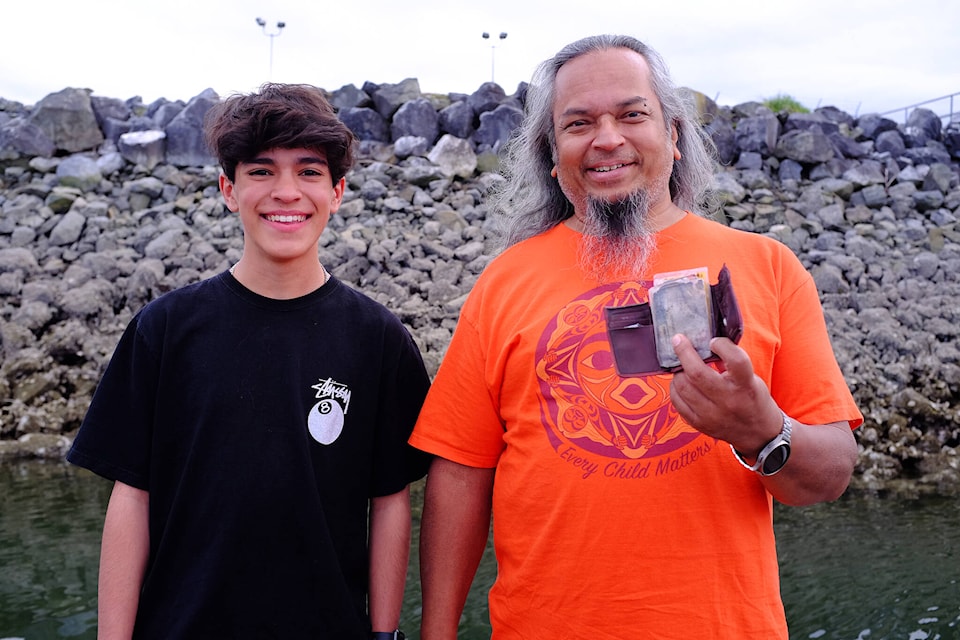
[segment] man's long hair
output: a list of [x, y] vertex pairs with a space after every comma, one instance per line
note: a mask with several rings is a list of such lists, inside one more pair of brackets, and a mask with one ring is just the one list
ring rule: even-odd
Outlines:
[[505, 149], [501, 162], [501, 171], [506, 179], [491, 195], [491, 210], [499, 220], [504, 248], [546, 231], [573, 215], [574, 208], [550, 174], [556, 160], [553, 110], [557, 75], [561, 67], [571, 60], [587, 53], [617, 48], [627, 48], [643, 56], [650, 68], [652, 88], [660, 102], [668, 134], [672, 125], [676, 127], [681, 160], [675, 160], [669, 183], [671, 198], [681, 208], [697, 212], [709, 207], [708, 195], [713, 176], [712, 143], [699, 125], [695, 111], [686, 93], [675, 86], [663, 60], [657, 52], [635, 38], [619, 35], [599, 35], [582, 39], [566, 46], [552, 58], [540, 64], [527, 91], [524, 120]]

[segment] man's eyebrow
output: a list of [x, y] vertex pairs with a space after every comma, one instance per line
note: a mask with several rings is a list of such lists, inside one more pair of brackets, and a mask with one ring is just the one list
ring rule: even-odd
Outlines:
[[[648, 99], [642, 96], [634, 96], [621, 101], [616, 104], [617, 108], [625, 108], [637, 105], [639, 104], [644, 106], [648, 106]], [[559, 115], [562, 117], [566, 117], [589, 114], [589, 110], [582, 107], [570, 107]]]
[[635, 96], [618, 103], [618, 107], [625, 107], [634, 106], [640, 104], [644, 106], [648, 106], [648, 98], [641, 96]]

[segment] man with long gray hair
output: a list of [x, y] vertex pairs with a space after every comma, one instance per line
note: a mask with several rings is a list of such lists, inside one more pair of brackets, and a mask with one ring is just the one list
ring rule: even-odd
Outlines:
[[493, 519], [498, 575], [488, 597], [493, 638], [788, 638], [772, 524], [772, 501], [800, 505], [835, 499], [846, 489], [858, 453], [852, 431], [863, 421], [834, 358], [814, 282], [788, 248], [767, 237], [734, 230], [702, 216], [714, 165], [701, 129], [658, 54], [631, 36], [595, 36], [572, 43], [540, 66], [527, 93], [526, 119], [504, 155], [505, 184], [492, 204], [503, 223], [505, 249], [485, 270], [472, 292], [409, 442], [436, 455], [428, 475], [421, 532], [424, 640], [453, 639]]

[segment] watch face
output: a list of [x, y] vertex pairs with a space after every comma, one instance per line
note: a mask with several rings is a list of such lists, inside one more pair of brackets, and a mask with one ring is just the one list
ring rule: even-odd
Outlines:
[[779, 471], [785, 465], [790, 454], [790, 445], [786, 441], [777, 446], [774, 450], [770, 452], [763, 462], [762, 471], [763, 475], [771, 475]]

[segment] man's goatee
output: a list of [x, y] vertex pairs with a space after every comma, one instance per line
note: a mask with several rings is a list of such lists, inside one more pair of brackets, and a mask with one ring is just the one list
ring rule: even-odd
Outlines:
[[639, 189], [614, 200], [587, 197], [585, 215], [580, 220], [584, 226], [584, 232], [581, 238], [579, 252], [579, 264], [584, 271], [600, 282], [608, 282], [623, 279], [641, 279], [656, 248], [656, 237], [649, 223], [649, 196], [647, 190]]

